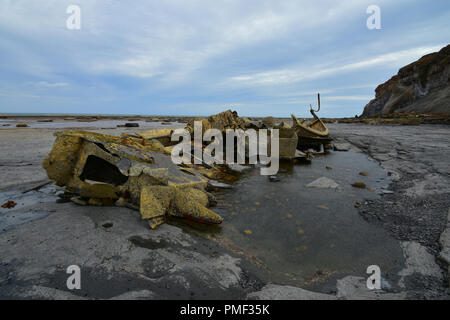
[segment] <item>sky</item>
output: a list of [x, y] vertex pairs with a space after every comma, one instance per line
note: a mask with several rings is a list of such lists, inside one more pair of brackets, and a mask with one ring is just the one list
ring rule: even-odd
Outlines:
[[[396, 74], [400, 68], [450, 43], [450, 0], [392, 0], [388, 1], [342, 0], [318, 0], [312, 1], [290, 0], [138, 0], [130, 1], [106, 0], [0, 0], [0, 113], [115, 114], [144, 115], [210, 115], [229, 109], [236, 110], [242, 116], [271, 116], [288, 117], [293, 113], [300, 117], [308, 116], [309, 105], [317, 105], [317, 92], [321, 93], [321, 117], [351, 117], [361, 114], [365, 105], [373, 98], [375, 88]], [[380, 7], [381, 29], [369, 29], [366, 22], [374, 13], [366, 11], [371, 4]], [[80, 7], [80, 30], [67, 28], [67, 20], [72, 21], [72, 13], [66, 11], [71, 4]]]

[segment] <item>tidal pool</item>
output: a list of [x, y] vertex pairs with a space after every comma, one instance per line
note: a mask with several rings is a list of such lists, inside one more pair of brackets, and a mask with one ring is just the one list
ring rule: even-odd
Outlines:
[[[220, 228], [201, 228], [197, 225], [184, 226], [185, 230], [209, 237], [240, 254], [267, 272], [270, 281], [279, 284], [306, 286], [338, 276], [349, 275], [366, 275], [366, 268], [371, 265], [378, 265], [384, 274], [400, 268], [403, 264], [403, 256], [398, 241], [392, 238], [382, 229], [368, 223], [361, 218], [355, 206], [357, 200], [363, 205], [366, 200], [375, 199], [381, 196], [381, 190], [388, 187], [390, 180], [386, 173], [376, 162], [369, 159], [365, 154], [352, 152], [331, 152], [323, 156], [316, 156], [309, 165], [282, 164], [278, 175], [280, 182], [270, 182], [268, 177], [260, 175], [260, 168], [250, 170], [229, 189], [216, 193], [218, 204], [214, 210], [225, 218]], [[339, 184], [339, 189], [321, 189], [305, 187], [306, 185], [321, 177], [326, 177], [332, 179]], [[365, 182], [367, 189], [360, 189], [350, 186], [355, 182]], [[359, 175], [362, 170], [370, 174], [366, 176]]]

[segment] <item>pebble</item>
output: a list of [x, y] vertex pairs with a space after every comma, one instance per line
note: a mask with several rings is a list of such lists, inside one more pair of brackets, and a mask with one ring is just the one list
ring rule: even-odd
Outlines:
[[366, 188], [366, 184], [363, 182], [356, 182], [352, 184], [353, 187], [358, 188], [364, 189]]
[[80, 205], [85, 206], [87, 205], [86, 201], [83, 200], [76, 197], [74, 197], [70, 198], [71, 201], [76, 204]]

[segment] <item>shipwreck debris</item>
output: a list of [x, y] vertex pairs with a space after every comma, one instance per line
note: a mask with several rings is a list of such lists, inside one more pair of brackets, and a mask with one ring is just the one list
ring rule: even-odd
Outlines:
[[[172, 141], [173, 129], [157, 129], [132, 133], [123, 133], [120, 137], [84, 131], [67, 131], [57, 132], [53, 148], [43, 163], [49, 178], [59, 186], [65, 186], [66, 190], [61, 198], [79, 205], [126, 207], [139, 210], [142, 218], [148, 221], [150, 227], [155, 228], [164, 223], [171, 217], [179, 217], [207, 224], [220, 224], [224, 219], [209, 208], [217, 204], [213, 195], [208, 192], [231, 188], [231, 183], [235, 182], [245, 171], [254, 168], [250, 166], [232, 163], [214, 164], [207, 163], [203, 160], [177, 164], [172, 161], [171, 154], [178, 141]], [[225, 139], [228, 129], [252, 129], [256, 131], [269, 128], [279, 130], [279, 158], [291, 161], [309, 162], [314, 154], [325, 152], [324, 145], [328, 145], [331, 139], [328, 135], [328, 130], [315, 113], [320, 110], [320, 95], [318, 111], [311, 109], [314, 119], [310, 122], [299, 122], [293, 115], [294, 123], [293, 127], [285, 122], [276, 124], [274, 117], [266, 117], [261, 122], [239, 117], [236, 111], [227, 110], [207, 118], [194, 118], [189, 121], [185, 128], [193, 137], [195, 121], [201, 121], [203, 134], [209, 129], [218, 129]], [[196, 150], [203, 151], [206, 147], [205, 140], [198, 143], [191, 139], [189, 158], [196, 160]], [[315, 187], [338, 188], [338, 184], [331, 180], [319, 180], [307, 186]], [[275, 182], [279, 181], [279, 176], [271, 175], [268, 181]], [[137, 127], [139, 123], [125, 123], [125, 127]], [[249, 157], [249, 142], [245, 147], [245, 158]], [[263, 160], [259, 165], [265, 165]]]
[[150, 227], [154, 228], [165, 222], [168, 216], [179, 216], [192, 219], [206, 223], [217, 224], [222, 222], [222, 218], [207, 208], [209, 198], [205, 190], [207, 179], [197, 175], [187, 174], [174, 165], [168, 155], [154, 151], [154, 145], [143, 143], [142, 138], [124, 137], [118, 137], [83, 131], [67, 131], [56, 133], [56, 139], [52, 150], [43, 163], [49, 178], [55, 181], [57, 185], [66, 187], [69, 192], [79, 195], [70, 199], [77, 204], [102, 205], [114, 204], [130, 206], [137, 206], [140, 210], [142, 218], [149, 220]]

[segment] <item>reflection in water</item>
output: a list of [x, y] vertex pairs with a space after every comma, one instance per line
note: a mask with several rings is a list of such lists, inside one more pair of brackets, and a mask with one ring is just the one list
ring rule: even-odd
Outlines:
[[[229, 249], [244, 256], [269, 271], [271, 281], [279, 284], [304, 285], [335, 274], [365, 274], [367, 266], [377, 264], [385, 271], [401, 266], [403, 259], [398, 243], [383, 230], [367, 223], [360, 217], [355, 206], [356, 201], [363, 203], [365, 199], [374, 199], [379, 197], [377, 191], [387, 186], [389, 180], [385, 172], [374, 162], [369, 160], [364, 154], [349, 152], [333, 152], [324, 156], [316, 157], [310, 165], [295, 165], [289, 162], [281, 162], [278, 176], [280, 181], [270, 182], [268, 177], [259, 175], [259, 168], [248, 172], [230, 189], [221, 191], [216, 194], [218, 203], [214, 210], [225, 218], [221, 227], [214, 227], [178, 221], [173, 222], [181, 225], [188, 231], [214, 239]], [[326, 177], [339, 183], [339, 189], [327, 189], [307, 188], [306, 185], [321, 177]], [[368, 189], [355, 189], [350, 185], [356, 181], [364, 181]], [[359, 175], [361, 171], [368, 172], [368, 176]]]

